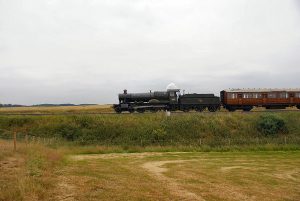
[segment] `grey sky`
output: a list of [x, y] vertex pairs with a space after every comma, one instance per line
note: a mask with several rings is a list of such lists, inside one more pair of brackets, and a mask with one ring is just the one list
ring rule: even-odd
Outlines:
[[217, 93], [224, 88], [283, 87], [300, 87], [300, 5], [299, 0], [153, 0], [0, 0], [0, 102], [5, 103], [31, 104], [46, 103], [110, 103], [117, 102], [117, 93], [126, 88], [131, 92], [141, 92], [151, 90], [163, 90], [172, 81], [189, 92], [210, 92]]

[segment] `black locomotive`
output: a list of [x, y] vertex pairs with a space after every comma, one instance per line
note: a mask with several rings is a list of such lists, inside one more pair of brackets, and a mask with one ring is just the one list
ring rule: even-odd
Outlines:
[[210, 112], [214, 112], [220, 109], [221, 104], [220, 102], [220, 98], [215, 96], [214, 94], [185, 94], [181, 95], [179, 89], [169, 89], [166, 91], [158, 91], [146, 93], [128, 93], [125, 89], [123, 94], [119, 94], [119, 104], [115, 104], [113, 107], [116, 112], [119, 113], [127, 111], [131, 113], [136, 111], [140, 113], [147, 111], [156, 112], [160, 110], [164, 110], [173, 111], [180, 110], [186, 112], [191, 110], [195, 110], [201, 112], [207, 108]]

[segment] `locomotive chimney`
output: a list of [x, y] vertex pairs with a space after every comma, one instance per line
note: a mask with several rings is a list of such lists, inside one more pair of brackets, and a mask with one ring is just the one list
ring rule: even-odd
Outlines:
[[127, 89], [122, 90], [124, 91], [124, 94], [127, 94]]

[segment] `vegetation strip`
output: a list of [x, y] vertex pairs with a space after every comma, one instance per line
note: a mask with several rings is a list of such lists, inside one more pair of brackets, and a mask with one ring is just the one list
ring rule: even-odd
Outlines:
[[166, 150], [176, 148], [177, 151], [210, 151], [217, 150], [221, 151], [232, 150], [296, 150], [300, 148], [300, 113], [287, 112], [274, 114], [264, 113], [257, 113], [250, 115], [246, 115], [239, 113], [225, 113], [213, 115], [196, 114], [176, 115], [168, 117], [163, 114], [133, 115], [94, 115], [96, 116], [84, 115], [48, 116], [0, 116], [0, 138], [7, 139], [11, 139], [14, 132], [17, 132], [17, 140], [40, 141], [49, 144], [97, 145], [102, 146], [119, 146], [124, 148], [124, 150], [133, 151], [139, 146], [141, 149], [153, 146], [159, 146]]

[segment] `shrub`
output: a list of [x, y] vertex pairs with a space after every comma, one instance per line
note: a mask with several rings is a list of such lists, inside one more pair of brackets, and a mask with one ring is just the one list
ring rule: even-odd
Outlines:
[[70, 124], [61, 124], [63, 125], [59, 125], [55, 130], [57, 131], [55, 131], [58, 136], [70, 141], [73, 141], [77, 139], [80, 131], [76, 125]]
[[282, 133], [287, 132], [287, 128], [284, 120], [281, 118], [275, 115], [261, 115], [257, 122], [257, 130], [261, 133], [268, 136], [273, 136], [279, 133]]
[[0, 121], [0, 125], [2, 128], [9, 129], [14, 128], [18, 128], [22, 127], [26, 125], [30, 125], [34, 122], [32, 118], [22, 117], [14, 118], [16, 117], [10, 117], [6, 118], [1, 118]]
[[152, 132], [152, 142], [157, 143], [155, 142], [160, 142], [160, 143], [164, 141], [166, 137], [167, 133], [163, 128], [157, 128], [159, 129], [154, 129]]

